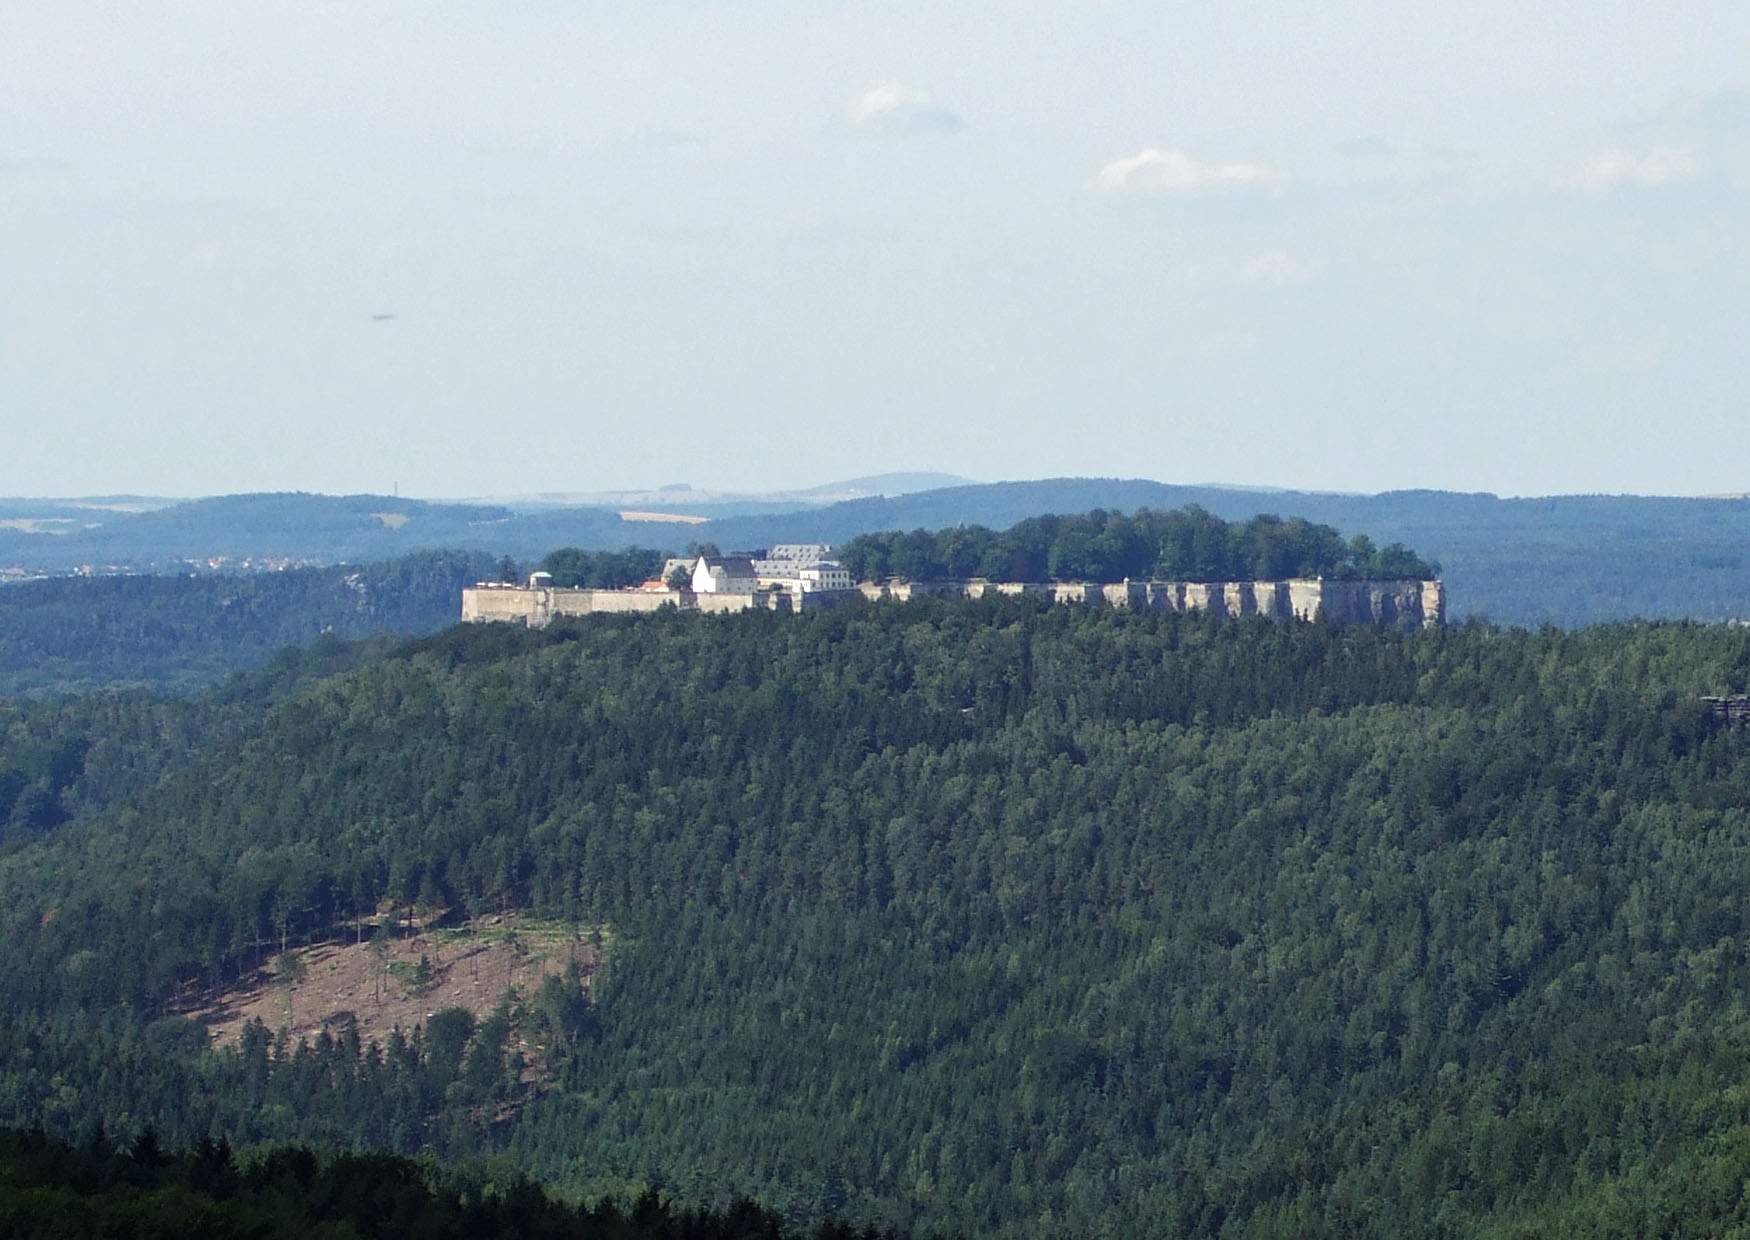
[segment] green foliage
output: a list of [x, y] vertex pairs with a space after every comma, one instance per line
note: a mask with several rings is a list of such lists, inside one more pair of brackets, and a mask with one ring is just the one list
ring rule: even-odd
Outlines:
[[[1750, 1128], [1750, 735], [1712, 726], [1694, 698], [1746, 686], [1750, 631], [1674, 624], [1528, 633], [1467, 626], [1432, 633], [1070, 608], [992, 600], [775, 615], [604, 617], [541, 631], [458, 628], [253, 695], [202, 698], [193, 761], [154, 756], [148, 699], [115, 700], [153, 775], [107, 797], [66, 799], [69, 822], [0, 853], [0, 1119], [82, 1137], [97, 1116], [130, 1140], [150, 1121], [173, 1149], [210, 1134], [504, 1157], [545, 1182], [591, 1197], [660, 1180], [678, 1200], [716, 1203], [743, 1192], [799, 1222], [835, 1212], [881, 1224], [1003, 1235], [1350, 1236], [1726, 1234], [1738, 1220]], [[183, 1021], [156, 1019], [192, 988], [248, 974], [263, 944], [340, 934], [381, 899], [412, 903], [428, 885], [462, 913], [518, 907], [614, 930], [590, 999], [545, 982], [518, 1011], [379, 1047], [278, 1045], [258, 1028], [238, 1051], [206, 1053]], [[515, 1055], [521, 1040], [552, 1051], [545, 1085], [524, 1084]], [[0, 748], [0, 768], [47, 772], [49, 748]]]
[[39, 1133], [0, 1133], [0, 1234], [78, 1240], [125, 1236], [133, 1240], [245, 1240], [675, 1240], [804, 1240], [884, 1240], [873, 1233], [827, 1223], [809, 1233], [786, 1227], [781, 1219], [745, 1200], [711, 1212], [680, 1209], [647, 1191], [628, 1209], [611, 1200], [583, 1208], [557, 1201], [521, 1175], [493, 1165], [445, 1172], [421, 1162], [381, 1155], [320, 1153], [297, 1145], [237, 1157], [228, 1142], [203, 1139], [182, 1154], [166, 1155], [148, 1128], [125, 1155], [98, 1138], [79, 1149]]
[[490, 559], [477, 555], [431, 551], [380, 564], [236, 575], [120, 576], [48, 579], [0, 589], [0, 697], [130, 686], [188, 691], [237, 671], [265, 664], [285, 647], [306, 645], [324, 634], [343, 640], [382, 632], [407, 635], [429, 632], [456, 622], [463, 586], [490, 574]]
[[592, 552], [573, 547], [553, 551], [543, 558], [538, 567], [552, 574], [555, 586], [601, 589], [616, 589], [639, 584], [657, 575], [667, 556], [666, 552], [634, 547], [621, 551]]
[[1335, 528], [1263, 514], [1243, 522], [1227, 522], [1194, 505], [1168, 513], [1143, 509], [1129, 515], [1101, 510], [1078, 516], [1044, 516], [1027, 519], [1000, 533], [980, 526], [958, 526], [935, 532], [863, 534], [839, 550], [840, 558], [856, 579], [867, 581], [896, 577], [920, 581], [982, 578], [1013, 581], [1116, 581], [1128, 579], [1219, 581], [1322, 577], [1426, 580], [1438, 575], [1440, 566], [1423, 561], [1399, 544], [1377, 549], [1365, 535], [1345, 542]]

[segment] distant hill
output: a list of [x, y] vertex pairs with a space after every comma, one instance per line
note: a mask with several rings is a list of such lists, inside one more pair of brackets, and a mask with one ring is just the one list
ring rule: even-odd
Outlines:
[[[1002, 528], [1033, 515], [1197, 504], [1229, 520], [1265, 513], [1303, 517], [1386, 543], [1402, 541], [1444, 565], [1452, 617], [1485, 616], [1502, 623], [1577, 625], [1632, 617], [1685, 617], [1713, 620], [1750, 616], [1750, 500], [1607, 496], [1504, 499], [1488, 493], [1401, 491], [1362, 495], [1172, 485], [1143, 479], [1065, 478], [956, 486], [809, 506], [793, 500], [776, 511], [716, 510], [683, 503], [640, 505], [640, 511], [706, 514], [703, 524], [623, 520], [618, 509], [553, 503], [533, 507], [429, 502], [378, 496], [250, 495], [191, 501], [144, 513], [70, 507], [67, 501], [0, 502], [0, 566], [57, 572], [85, 563], [159, 569], [196, 557], [285, 557], [317, 563], [387, 559], [413, 550], [448, 547], [535, 560], [561, 545], [603, 550], [633, 546], [676, 548], [694, 540], [739, 549], [795, 540], [842, 542], [866, 532], [973, 524]], [[844, 487], [894, 485], [877, 476], [833, 485]], [[21, 523], [66, 518], [63, 533]]]
[[426, 552], [361, 567], [323, 567], [244, 575], [149, 575], [46, 579], [0, 589], [0, 697], [135, 686], [182, 691], [234, 672], [259, 666], [287, 647], [303, 646], [325, 635], [337, 638], [423, 634], [450, 626], [458, 617], [462, 587], [492, 570], [492, 559], [478, 553]]
[[892, 472], [837, 481], [810, 487], [759, 492], [747, 492], [701, 488], [688, 483], [674, 483], [655, 488], [612, 490], [593, 492], [553, 492], [490, 498], [490, 502], [500, 503], [516, 511], [580, 507], [687, 512], [718, 515], [800, 510], [857, 498], [904, 495], [935, 489], [972, 485], [972, 479], [940, 472]]
[[935, 490], [976, 485], [973, 480], [955, 475], [933, 472], [892, 472], [855, 478], [794, 492], [799, 497], [900, 496]]
[[[77, 508], [58, 500], [50, 509], [30, 510], [34, 501], [0, 501], [0, 566], [61, 573], [82, 565], [148, 570], [178, 569], [191, 561], [287, 560], [322, 564], [384, 559], [415, 550], [445, 547], [481, 549], [500, 543], [495, 527], [514, 518], [511, 509], [496, 506], [433, 502], [373, 495], [329, 496], [293, 492], [235, 495], [185, 501], [146, 511]], [[617, 513], [578, 509], [568, 518], [568, 529], [597, 541], [612, 541], [620, 524]], [[28, 518], [73, 518], [58, 528], [39, 523], [32, 529], [13, 517], [15, 511]]]

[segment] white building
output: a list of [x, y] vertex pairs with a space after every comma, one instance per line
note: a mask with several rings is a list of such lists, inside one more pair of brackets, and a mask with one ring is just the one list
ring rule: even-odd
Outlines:
[[773, 547], [763, 556], [752, 561], [754, 569], [762, 585], [777, 587], [796, 593], [852, 589], [854, 585], [849, 573], [837, 562], [829, 559], [833, 547], [827, 544], [782, 544]]
[[786, 544], [773, 547], [762, 556], [753, 559], [756, 572], [763, 577], [794, 578], [800, 569], [821, 563], [829, 559], [832, 549], [829, 544]]
[[759, 589], [760, 582], [752, 561], [744, 556], [730, 556], [710, 557], [700, 556], [694, 565], [692, 583], [693, 592], [701, 594], [716, 593], [750, 594]]
[[850, 590], [855, 586], [848, 570], [835, 561], [822, 560], [798, 570], [796, 578], [796, 589], [802, 592]]

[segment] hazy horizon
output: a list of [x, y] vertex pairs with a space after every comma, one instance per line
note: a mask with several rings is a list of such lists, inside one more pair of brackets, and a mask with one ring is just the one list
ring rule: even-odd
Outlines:
[[1084, 6], [903, 3], [852, 9], [780, 0], [679, 0], [566, 8], [539, 0], [405, 7], [171, 2], [119, 12], [21, 0], [0, 16], [0, 495], [203, 494], [274, 490], [474, 497], [609, 489], [686, 479], [732, 491], [771, 491], [920, 466], [986, 477], [1123, 476], [1339, 491], [1433, 488], [1517, 495], [1604, 493], [1692, 495], [1748, 490], [1749, 390], [1750, 8], [1710, 0], [1660, 7], [1490, 0], [1461, 10], [1360, 0], [1314, 11], [1265, 2], [1177, 15], [1131, 0]]
[[[420, 493], [390, 489], [326, 490], [292, 487], [266, 487], [243, 491], [214, 490], [179, 493], [126, 490], [77, 494], [5, 494], [0, 498], [20, 501], [81, 503], [147, 501], [178, 503], [251, 494], [309, 494], [336, 498], [361, 495], [433, 503], [496, 503], [541, 501], [585, 505], [592, 496], [653, 495], [666, 490], [711, 497], [698, 505], [705, 508], [719, 502], [772, 500], [828, 490], [856, 479], [832, 479], [766, 491], [750, 491], [693, 480], [671, 480], [667, 483], [635, 484], [584, 489], [507, 491], [469, 494]], [[1455, 494], [1489, 495], [1502, 500], [1525, 500], [1599, 497], [1633, 499], [1682, 499], [1735, 501], [1750, 499], [1750, 491], [1689, 493], [1622, 491], [1508, 492], [1486, 488], [1441, 488], [1397, 486], [1368, 490], [1308, 486], [1289, 487], [1228, 481], [1162, 479], [1136, 474], [1077, 475], [1057, 474], [1010, 478], [964, 478], [941, 486], [1001, 486], [1084, 478], [1150, 482], [1165, 486], [1260, 494], [1311, 494], [1331, 496], [1368, 497], [1394, 492], [1433, 491]], [[877, 492], [893, 496], [919, 493], [918, 490]], [[897, 470], [884, 472], [907, 474], [938, 472], [922, 470]]]

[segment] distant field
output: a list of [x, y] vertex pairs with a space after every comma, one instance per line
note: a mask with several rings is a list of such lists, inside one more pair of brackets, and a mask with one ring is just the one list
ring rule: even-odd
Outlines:
[[704, 516], [659, 512], [632, 511], [628, 510], [618, 514], [622, 521], [635, 522], [648, 522], [693, 525], [706, 524], [710, 518]]

